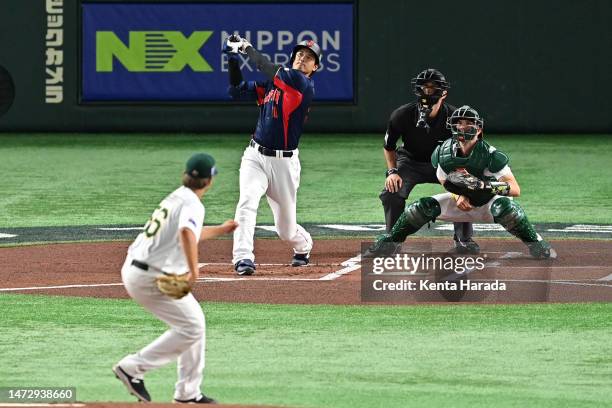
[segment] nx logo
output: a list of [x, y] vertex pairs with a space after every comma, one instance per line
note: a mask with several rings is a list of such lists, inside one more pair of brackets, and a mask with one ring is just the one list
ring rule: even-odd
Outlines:
[[129, 45], [124, 44], [112, 31], [97, 31], [96, 36], [96, 72], [113, 72], [113, 59], [116, 58], [129, 72], [178, 72], [183, 70], [188, 64], [194, 72], [212, 72], [212, 68], [198, 51], [212, 34], [212, 31], [194, 31], [189, 37], [185, 37], [180, 31], [134, 31], [129, 33]]

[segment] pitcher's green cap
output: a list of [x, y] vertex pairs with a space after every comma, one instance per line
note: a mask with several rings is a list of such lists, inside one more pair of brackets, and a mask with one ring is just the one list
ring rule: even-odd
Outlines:
[[204, 153], [197, 153], [190, 157], [186, 164], [185, 173], [195, 178], [208, 178], [217, 174], [217, 170], [215, 166], [215, 159], [211, 155]]

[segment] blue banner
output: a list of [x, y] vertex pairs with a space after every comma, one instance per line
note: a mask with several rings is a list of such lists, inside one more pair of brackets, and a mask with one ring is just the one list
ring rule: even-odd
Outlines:
[[[322, 4], [293, 3], [239, 4], [202, 3], [178, 4], [143, 3], [120, 4], [114, 3], [83, 3], [82, 28], [82, 101], [228, 101], [227, 55], [221, 53], [222, 45], [228, 35], [238, 33], [249, 40], [257, 50], [265, 54], [275, 63], [287, 66], [293, 46], [298, 42], [312, 39], [320, 45], [323, 55], [320, 68], [313, 77], [315, 88], [315, 101], [352, 101], [354, 97], [354, 3]], [[241, 67], [245, 80], [264, 79], [244, 55]]]

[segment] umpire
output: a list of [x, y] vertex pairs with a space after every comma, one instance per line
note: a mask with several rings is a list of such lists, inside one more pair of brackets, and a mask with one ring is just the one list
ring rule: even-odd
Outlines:
[[[406, 201], [411, 191], [417, 184], [428, 183], [439, 184], [435, 170], [431, 163], [431, 155], [437, 146], [452, 136], [451, 131], [446, 128], [446, 120], [456, 108], [445, 101], [450, 84], [440, 71], [431, 68], [420, 72], [411, 82], [418, 101], [398, 107], [390, 116], [385, 137], [384, 150], [387, 167], [385, 186], [380, 196], [384, 209], [387, 232], [389, 232], [404, 210]], [[480, 248], [472, 239], [473, 231], [471, 223], [454, 223], [454, 239], [457, 252], [478, 254]], [[403, 143], [402, 147], [397, 148], [397, 142], [401, 138]]]

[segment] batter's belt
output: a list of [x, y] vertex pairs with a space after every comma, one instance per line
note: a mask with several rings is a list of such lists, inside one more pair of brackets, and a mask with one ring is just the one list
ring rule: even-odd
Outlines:
[[292, 151], [286, 151], [270, 149], [260, 145], [251, 138], [249, 145], [254, 148], [260, 153], [266, 156], [275, 157], [289, 158], [293, 156], [294, 152]]
[[143, 270], [148, 271], [149, 267], [149, 265], [145, 263], [136, 260], [132, 260], [131, 265]]

